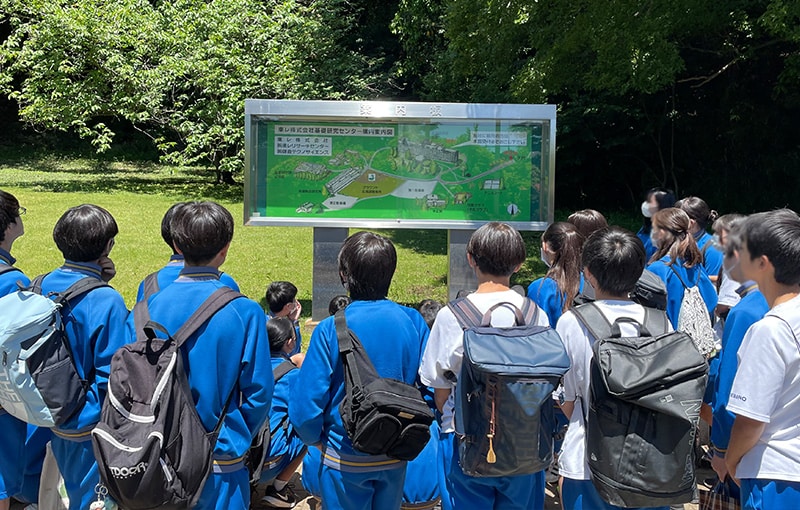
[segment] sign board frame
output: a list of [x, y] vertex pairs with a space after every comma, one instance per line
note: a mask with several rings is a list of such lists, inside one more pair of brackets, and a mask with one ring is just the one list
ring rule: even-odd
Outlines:
[[[474, 230], [489, 221], [504, 221], [521, 231], [543, 231], [554, 219], [554, 201], [556, 105], [479, 104], [375, 101], [319, 101], [247, 99], [245, 103], [245, 173], [244, 224], [255, 226], [299, 226], [392, 229], [397, 228]], [[405, 144], [411, 148], [403, 153], [406, 158], [417, 155], [418, 161], [405, 159], [413, 164], [424, 164], [439, 157], [450, 157], [456, 150], [437, 143], [425, 144], [399, 137], [400, 130], [424, 129], [429, 126], [456, 126], [452, 129], [476, 126], [469, 141], [460, 145], [487, 149], [481, 144], [486, 141], [498, 153], [508, 144], [526, 144], [531, 153], [516, 157], [512, 146], [502, 153], [502, 158], [508, 157], [509, 163], [492, 163], [496, 169], [505, 164], [530, 167], [530, 202], [517, 209], [530, 211], [529, 218], [514, 219], [516, 204], [508, 204], [508, 213], [480, 219], [388, 218], [346, 217], [346, 212], [339, 213], [339, 217], [327, 217], [323, 214], [291, 215], [271, 215], [266, 207], [270, 189], [277, 181], [270, 182], [270, 159], [279, 160], [278, 151], [284, 151], [299, 161], [316, 151], [330, 156], [331, 144], [339, 144], [345, 134], [324, 135], [299, 139], [301, 129], [306, 130], [308, 126], [325, 127], [330, 131], [332, 126], [352, 127], [353, 137], [373, 135], [370, 126], [387, 127], [396, 145]], [[437, 194], [415, 197], [428, 210], [435, 212]], [[486, 174], [487, 179], [479, 183], [483, 190], [491, 187], [489, 171], [482, 168], [476, 177], [469, 176], [472, 182]], [[526, 126], [540, 134], [530, 135], [524, 143]], [[297, 144], [278, 143], [298, 135]], [[534, 158], [539, 164], [538, 177], [534, 171]], [[540, 137], [534, 148], [530, 143], [534, 136]], [[339, 192], [330, 179], [326, 187], [334, 186], [333, 194]], [[278, 128], [288, 134], [284, 139], [278, 135]], [[309, 160], [320, 161], [320, 156], [308, 156]], [[370, 192], [369, 184], [363, 184], [363, 191]], [[502, 179], [496, 179], [498, 187], [503, 187]], [[309, 207], [323, 207], [309, 202]], [[446, 164], [434, 162], [430, 166]]]

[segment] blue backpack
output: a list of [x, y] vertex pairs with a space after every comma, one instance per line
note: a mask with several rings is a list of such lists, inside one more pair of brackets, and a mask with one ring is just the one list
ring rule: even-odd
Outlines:
[[94, 375], [83, 378], [75, 365], [69, 341], [63, 327], [63, 313], [68, 310], [72, 300], [96, 288], [107, 286], [106, 282], [90, 277], [82, 278], [61, 293], [52, 293], [47, 296], [42, 296], [41, 283], [45, 275], [41, 275], [32, 282], [30, 288], [17, 291], [0, 298], [0, 354], [2, 361], [0, 368], [0, 406], [11, 415], [30, 424], [43, 427], [55, 427], [61, 425], [82, 408], [85, 402], [87, 389]]
[[[571, 363], [558, 333], [549, 327], [536, 325], [539, 308], [527, 297], [521, 310], [509, 302], [497, 303], [482, 314], [467, 297], [447, 304], [464, 330], [464, 357], [455, 392], [455, 426], [459, 444], [459, 464], [465, 474], [478, 477], [501, 477], [535, 473], [547, 468], [552, 463], [554, 435], [557, 430], [552, 395]], [[515, 313], [515, 326], [502, 328], [491, 326], [491, 313], [499, 307], [508, 307]]]

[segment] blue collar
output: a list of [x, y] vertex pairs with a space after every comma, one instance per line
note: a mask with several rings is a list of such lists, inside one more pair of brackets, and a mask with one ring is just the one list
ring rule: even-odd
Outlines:
[[204, 280], [219, 280], [221, 274], [219, 270], [212, 267], [204, 266], [185, 266], [181, 271], [178, 279], [183, 281], [190, 280], [195, 280], [199, 281]]
[[9, 252], [4, 249], [0, 248], [0, 261], [6, 262], [5, 263], [10, 266], [13, 266], [16, 261], [16, 260]]
[[173, 254], [170, 258], [168, 264], [170, 266], [183, 266], [185, 263], [184, 256], [179, 254]]
[[98, 264], [86, 262], [78, 262], [67, 260], [62, 264], [61, 269], [69, 271], [82, 273], [88, 276], [93, 276], [99, 279], [102, 274], [102, 268]]
[[741, 298], [745, 296], [753, 291], [758, 289], [758, 286], [756, 282], [751, 280], [748, 280], [738, 287], [735, 291]]

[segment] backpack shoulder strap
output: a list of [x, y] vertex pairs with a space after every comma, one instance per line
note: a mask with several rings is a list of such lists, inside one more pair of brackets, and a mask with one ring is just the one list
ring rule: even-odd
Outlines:
[[523, 301], [523, 305], [521, 311], [526, 325], [535, 325], [538, 321], [539, 314], [540, 308], [529, 298], [525, 297]]
[[17, 271], [21, 272], [21, 270], [11, 265], [1, 264], [0, 265], [0, 275], [13, 271]]
[[654, 335], [658, 335], [669, 331], [669, 322], [665, 311], [649, 307], [644, 307], [645, 313], [642, 324], [647, 330], [649, 332]]
[[97, 288], [110, 286], [106, 282], [94, 277], [88, 276], [81, 279], [71, 285], [56, 298], [56, 303], [67, 303], [76, 298]]
[[[359, 389], [363, 387], [362, 378], [362, 374], [373, 379], [380, 378], [356, 334], [347, 326], [345, 315], [345, 310], [338, 310], [335, 315], [335, 326], [337, 337], [339, 351], [345, 373], [345, 377], [350, 379], [354, 388]], [[360, 356], [355, 355], [357, 350]]]
[[675, 268], [674, 266], [675, 264], [674, 263], [669, 265], [670, 268], [673, 272], [678, 278], [685, 290], [689, 288], [687, 284], [684, 281], [680, 274]]
[[29, 288], [30, 291], [41, 295], [42, 291], [41, 285], [43, 280], [49, 273], [45, 273], [37, 276], [31, 280]]
[[[186, 340], [212, 317], [216, 313], [232, 301], [244, 296], [228, 287], [222, 287], [213, 292], [184, 323], [172, 337], [176, 342], [177, 347], [180, 347]], [[151, 320], [148, 324], [154, 324]]]
[[145, 301], [160, 290], [158, 282], [158, 272], [156, 271], [146, 276], [143, 282], [143, 300]]
[[466, 297], [463, 297], [447, 303], [447, 306], [454, 315], [460, 326], [465, 330], [471, 327], [475, 327], [480, 325], [482, 320], [483, 315], [477, 307]]
[[274, 383], [276, 383], [284, 376], [289, 372], [297, 368], [297, 366], [289, 360], [285, 360], [274, 369], [273, 372]]
[[609, 337], [611, 336], [613, 328], [612, 324], [608, 320], [599, 308], [596, 303], [592, 302], [571, 308], [577, 319], [586, 327], [596, 340]]

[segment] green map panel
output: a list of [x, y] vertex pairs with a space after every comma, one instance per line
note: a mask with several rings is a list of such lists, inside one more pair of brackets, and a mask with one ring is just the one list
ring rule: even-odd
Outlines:
[[539, 204], [542, 178], [542, 124], [534, 122], [466, 121], [435, 124], [348, 122], [276, 122], [260, 121], [258, 129], [258, 163], [267, 167], [258, 169], [258, 175], [266, 178], [258, 187], [266, 190], [266, 203], [259, 204], [258, 211], [262, 216], [286, 218], [340, 218], [373, 219], [542, 221]]

